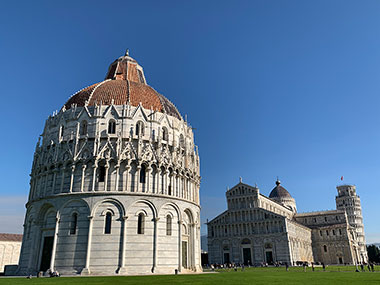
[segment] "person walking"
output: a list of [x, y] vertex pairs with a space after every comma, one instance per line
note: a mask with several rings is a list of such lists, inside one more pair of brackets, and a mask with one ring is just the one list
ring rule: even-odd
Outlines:
[[323, 262], [322, 265], [323, 271], [325, 271], [325, 264]]
[[313, 273], [315, 269], [314, 264], [312, 261], [312, 269]]
[[286, 271], [289, 271], [289, 266], [287, 262], [285, 262]]

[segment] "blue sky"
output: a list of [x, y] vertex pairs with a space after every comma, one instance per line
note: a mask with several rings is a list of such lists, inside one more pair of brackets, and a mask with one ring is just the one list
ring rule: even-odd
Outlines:
[[378, 219], [380, 163], [380, 118], [378, 108], [380, 102], [380, 1], [303, 1], [59, 1], [8, 1], [0, 3], [0, 54], [1, 110], [0, 180], [0, 232], [21, 232], [26, 199], [29, 189], [29, 176], [35, 144], [47, 117], [61, 106], [77, 90], [103, 79], [110, 63], [128, 48], [132, 56], [143, 66], [148, 83], [175, 103], [182, 114], [187, 116], [195, 131], [196, 143], [200, 149], [202, 178], [201, 189], [202, 220], [211, 219], [226, 208], [225, 189], [235, 185], [241, 176], [246, 184], [257, 184], [263, 194], [269, 195], [277, 175], [296, 200], [299, 211], [335, 209], [336, 188], [343, 174], [345, 183], [355, 184], [362, 201], [367, 242], [380, 242], [380, 232]]

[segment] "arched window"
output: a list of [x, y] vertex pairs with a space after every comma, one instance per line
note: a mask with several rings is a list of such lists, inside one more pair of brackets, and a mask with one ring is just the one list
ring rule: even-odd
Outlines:
[[115, 134], [116, 132], [116, 122], [114, 120], [110, 120], [108, 124], [108, 133], [111, 134]]
[[322, 247], [324, 248], [324, 252], [327, 252], [327, 246], [325, 245]]
[[146, 181], [146, 167], [143, 163], [141, 166], [140, 173], [140, 183], [145, 183]]
[[61, 125], [59, 131], [59, 138], [62, 139], [64, 134], [64, 127], [65, 126]]
[[161, 194], [162, 194], [166, 193], [163, 191], [165, 190], [164, 188], [164, 184], [165, 180], [164, 182], [165, 176], [165, 170], [162, 166], [161, 171], [161, 175], [160, 173], [161, 177], [161, 186], [160, 184], [161, 189], [160, 190]]
[[83, 120], [81, 123], [80, 128], [80, 135], [86, 135], [87, 133], [87, 121]]
[[111, 228], [112, 218], [112, 214], [109, 212], [106, 213], [105, 222], [105, 228], [104, 233], [107, 234], [111, 234]]
[[172, 217], [169, 215], [167, 215], [166, 220], [166, 235], [171, 236], [172, 234]]
[[185, 146], [185, 142], [183, 134], [181, 134], [179, 140], [179, 146], [182, 148], [186, 147]]
[[137, 230], [137, 234], [144, 234], [144, 229], [145, 217], [143, 213], [140, 213], [138, 216], [138, 223]]
[[144, 136], [144, 124], [140, 121], [136, 123], [136, 129], [135, 131], [137, 136]]
[[77, 213], [73, 213], [71, 217], [70, 228], [70, 235], [74, 235], [76, 234], [77, 226], [77, 221], [78, 215]]
[[168, 132], [165, 126], [164, 128], [163, 126], [162, 131], [162, 138], [164, 141], [168, 141]]
[[100, 166], [99, 169], [99, 182], [105, 182], [105, 172], [106, 172], [105, 170], [105, 166]]
[[168, 193], [166, 194], [171, 195], [172, 195], [172, 180], [174, 179], [173, 175], [173, 171], [170, 167], [169, 169], [169, 173], [168, 182], [169, 186], [168, 184]]

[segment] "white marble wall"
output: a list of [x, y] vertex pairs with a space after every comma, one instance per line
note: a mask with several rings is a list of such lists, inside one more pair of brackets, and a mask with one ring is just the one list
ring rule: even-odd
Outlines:
[[[19, 269], [19, 274], [39, 271], [41, 261], [44, 236], [54, 236], [54, 242], [50, 267], [66, 274], [133, 274], [158, 272], [173, 273], [175, 269], [183, 270], [200, 271], [200, 220], [199, 213], [200, 161], [191, 126], [185, 121], [162, 113], [128, 105], [112, 106], [79, 107], [73, 106], [67, 111], [63, 109], [49, 118], [46, 122], [41, 141], [37, 143], [31, 174], [31, 185], [24, 230], [25, 237], [23, 243]], [[181, 239], [188, 241], [188, 266], [183, 269], [181, 255]], [[137, 234], [137, 223], [138, 213], [143, 213], [145, 217], [144, 234]], [[110, 234], [104, 234], [105, 218], [107, 212], [112, 213], [112, 226]], [[79, 216], [76, 234], [70, 234], [71, 217], [74, 212]], [[172, 215], [172, 228], [171, 235], [166, 235], [166, 215]], [[115, 133], [108, 132], [108, 126], [111, 121], [116, 123]], [[143, 128], [136, 134], [137, 124], [142, 124]], [[164, 139], [163, 132], [164, 127], [169, 135]], [[48, 219], [48, 226], [39, 221]], [[139, 177], [145, 172], [145, 180]], [[85, 121], [88, 128], [82, 128]]]
[[20, 253], [21, 246], [21, 242], [9, 241], [0, 241], [0, 272], [4, 272], [4, 266], [7, 265], [14, 265], [18, 264]]
[[[33, 273], [38, 271], [41, 263], [42, 242], [43, 236], [54, 236], [55, 229], [57, 231], [56, 246], [52, 260], [51, 267], [64, 274], [118, 274], [173, 273], [175, 269], [182, 270], [200, 271], [200, 224], [199, 215], [200, 209], [198, 205], [179, 198], [170, 198], [164, 199], [158, 194], [150, 194], [143, 197], [137, 194], [130, 194], [96, 195], [78, 193], [76, 194], [64, 194], [60, 196], [33, 202], [32, 207], [28, 212], [27, 217], [43, 217], [44, 222], [31, 226], [31, 234], [25, 236], [23, 250], [19, 266], [19, 274]], [[189, 241], [188, 258], [188, 268], [181, 267], [181, 250], [179, 246], [184, 238]], [[140, 213], [145, 214], [144, 234], [137, 234], [137, 220]], [[78, 217], [77, 231], [74, 235], [70, 234], [70, 221], [73, 213], [77, 213]], [[105, 216], [108, 211], [112, 214], [111, 234], [105, 234]], [[171, 234], [167, 235], [167, 225], [166, 220], [168, 215], [172, 218], [171, 225]], [[186, 228], [186, 232], [180, 230], [181, 226]], [[25, 233], [30, 230], [26, 226]]]

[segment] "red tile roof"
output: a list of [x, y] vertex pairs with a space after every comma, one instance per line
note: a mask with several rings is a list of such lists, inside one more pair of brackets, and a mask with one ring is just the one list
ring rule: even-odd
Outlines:
[[181, 120], [181, 116], [176, 107], [166, 98], [151, 87], [147, 85], [143, 76], [142, 68], [138, 65], [136, 61], [128, 56], [124, 56], [113, 62], [109, 68], [105, 81], [94, 84], [79, 91], [70, 98], [65, 104], [65, 109], [70, 109], [73, 103], [81, 107], [85, 106], [87, 101], [88, 106], [101, 105], [111, 105], [113, 101], [113, 105], [121, 105], [129, 103], [133, 106], [138, 106], [140, 102], [145, 109], [152, 109], [175, 117]]
[[176, 107], [166, 98], [157, 92], [151, 87], [148, 85], [127, 80], [117, 79], [115, 80], [107, 80], [100, 83], [97, 83], [81, 90], [71, 97], [65, 104], [65, 109], [70, 109], [72, 104], [82, 107], [85, 106], [85, 102], [88, 101], [88, 106], [101, 105], [111, 105], [113, 100], [113, 105], [121, 105], [129, 103], [133, 106], [138, 106], [140, 102], [145, 109], [152, 109], [175, 117], [181, 120], [181, 116]]
[[4, 233], [0, 233], [0, 241], [12, 241], [21, 242], [22, 240], [23, 235], [21, 234], [12, 234]]

